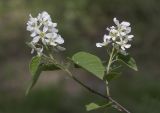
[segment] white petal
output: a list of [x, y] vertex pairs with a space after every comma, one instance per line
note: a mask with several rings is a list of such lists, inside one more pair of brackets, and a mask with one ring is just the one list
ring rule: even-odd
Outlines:
[[39, 41], [40, 37], [39, 36], [35, 36], [37, 37], [34, 37], [32, 41], [33, 43], [37, 43]]
[[42, 15], [48, 15], [48, 14], [45, 10], [44, 12], [43, 10]]
[[53, 33], [47, 33], [46, 36], [47, 38], [51, 38], [53, 35]]
[[33, 18], [31, 14], [28, 15], [30, 16], [28, 17]]
[[48, 39], [44, 39], [46, 43], [49, 43], [51, 41]]
[[56, 42], [59, 44], [63, 44], [64, 43], [64, 39], [60, 36], [59, 36], [55, 39], [55, 43]]
[[112, 37], [112, 40], [115, 41], [116, 39], [116, 37]]
[[35, 31], [38, 35], [39, 34], [41, 33], [40, 29], [36, 27], [34, 30], [34, 33]]
[[34, 32], [29, 36], [34, 37], [38, 34], [35, 32]]
[[50, 22], [51, 19], [49, 14], [45, 11], [43, 11], [42, 14], [43, 21], [45, 21], [49, 20]]
[[128, 40], [129, 41], [126, 37], [125, 39], [121, 39], [123, 40], [123, 44], [127, 44]]
[[54, 46], [58, 46], [57, 45], [55, 42], [51, 42], [50, 45]]
[[96, 47], [100, 47], [104, 46], [104, 43], [96, 43]]
[[56, 27], [57, 25], [57, 23], [52, 23], [52, 27]]
[[41, 20], [41, 14], [39, 13], [37, 17], [38, 20]]
[[125, 50], [125, 47], [123, 46], [120, 47], [122, 48], [120, 49]]
[[41, 56], [43, 51], [43, 48], [37, 48], [37, 52], [38, 56]]
[[127, 34], [124, 32], [120, 32], [121, 36], [125, 36]]
[[123, 43], [119, 42], [115, 42], [120, 45]]
[[33, 29], [33, 27], [29, 26], [27, 26], [27, 31], [32, 31]]
[[48, 26], [52, 26], [54, 24], [50, 21], [48, 21], [47, 24]]
[[110, 31], [110, 28], [107, 27], [106, 30]]
[[55, 33], [47, 33], [46, 36], [48, 38], [56, 38], [57, 36], [57, 34]]
[[126, 30], [126, 32], [127, 34], [131, 32], [131, 27], [127, 27]]
[[43, 48], [41, 48], [40, 52], [43, 52]]
[[128, 35], [128, 39], [132, 39], [134, 36], [135, 35]]
[[123, 26], [130, 26], [130, 23], [128, 22], [124, 21], [120, 24]]
[[34, 49], [32, 49], [31, 52], [32, 55], [34, 53]]
[[51, 32], [57, 33], [58, 31], [59, 30], [53, 27], [51, 27], [50, 29], [50, 33]]
[[57, 33], [53, 33], [53, 36], [51, 37], [55, 38], [59, 35]]
[[109, 28], [114, 29], [115, 29], [115, 26], [112, 26]]
[[47, 45], [47, 41], [48, 43], [47, 39], [42, 38], [42, 43], [45, 45]]
[[47, 32], [48, 28], [48, 26], [44, 26], [43, 28], [43, 32]]
[[120, 33], [118, 31], [116, 35], [119, 37], [120, 35]]
[[119, 26], [119, 22], [115, 17], [113, 20], [116, 25]]
[[125, 46], [125, 48], [130, 48], [131, 46], [131, 44], [127, 44], [123, 46]]
[[118, 32], [116, 29], [111, 29], [111, 31], [110, 32], [114, 34]]

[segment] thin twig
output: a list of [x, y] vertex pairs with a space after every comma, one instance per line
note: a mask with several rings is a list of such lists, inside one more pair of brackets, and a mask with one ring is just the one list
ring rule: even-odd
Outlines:
[[124, 107], [116, 101], [110, 97], [109, 96], [109, 100], [117, 106], [120, 110], [121, 111], [127, 113], [132, 113], [129, 111]]
[[75, 77], [73, 75], [72, 79], [73, 79], [77, 82], [82, 86], [91, 92], [95, 94], [100, 96], [109, 100], [109, 98], [102, 94], [98, 92], [87, 86], [80, 81]]

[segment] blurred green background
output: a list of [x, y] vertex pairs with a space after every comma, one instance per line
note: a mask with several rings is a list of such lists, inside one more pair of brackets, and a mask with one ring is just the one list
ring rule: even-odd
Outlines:
[[[31, 40], [29, 34], [26, 30], [26, 23], [30, 13], [35, 16], [42, 11], [47, 11], [52, 17], [53, 21], [58, 23], [58, 27], [60, 34], [64, 37], [65, 41], [64, 47], [68, 48], [64, 55], [70, 56], [74, 53], [83, 50], [95, 54], [96, 54], [104, 60], [106, 55], [102, 49], [96, 48], [95, 43], [101, 41], [103, 36], [106, 32], [105, 27], [113, 25], [112, 18], [117, 17], [120, 21], [125, 20], [131, 22], [132, 26], [132, 32], [135, 36], [132, 47], [129, 51], [136, 60], [139, 68], [139, 72], [134, 72], [129, 69], [124, 70], [121, 78], [116, 80], [111, 83], [111, 93], [113, 97], [133, 113], [160, 113], [160, 60], [159, 62], [160, 54], [160, 10], [160, 0], [0, 0], [0, 113], [86, 113], [84, 105], [93, 101], [98, 102], [103, 102], [103, 99], [97, 96], [92, 94], [69, 78], [67, 78], [63, 72], [47, 72], [43, 73], [35, 87], [27, 97], [24, 94], [30, 79], [31, 79], [28, 68], [28, 65], [32, 55], [30, 55], [30, 49], [25, 44], [25, 42]], [[90, 75], [82, 70], [78, 70], [79, 77], [92, 86], [99, 90], [103, 90], [103, 85], [93, 77], [90, 81]], [[113, 109], [106, 109], [101, 111], [93, 111], [93, 113], [120, 113]], [[87, 77], [83, 75], [88, 75]]]

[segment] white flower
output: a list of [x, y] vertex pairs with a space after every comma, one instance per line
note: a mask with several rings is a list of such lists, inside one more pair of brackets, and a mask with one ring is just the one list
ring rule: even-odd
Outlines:
[[119, 22], [115, 17], [113, 20], [116, 25], [117, 25], [117, 30], [118, 28], [119, 35], [124, 36], [130, 33], [131, 32], [131, 28], [130, 26], [129, 28], [130, 24], [131, 23], [124, 21], [120, 23]]
[[[47, 12], [44, 11], [44, 12], [38, 14], [38, 16], [34, 18], [30, 15], [29, 21], [27, 23], [27, 30], [31, 32], [31, 37], [33, 38], [31, 42], [35, 46], [34, 48], [37, 52], [37, 54], [39, 54], [44, 51], [43, 50], [43, 46], [50, 46], [54, 47], [64, 43], [64, 39], [58, 34], [58, 29], [56, 28], [57, 24], [58, 23], [53, 23], [50, 16]], [[36, 49], [37, 44], [39, 47], [39, 45], [42, 46], [42, 48], [40, 48]]]
[[37, 25], [38, 23], [38, 19], [37, 18], [33, 18], [31, 14], [30, 15], [29, 14], [30, 18], [28, 22], [27, 23], [27, 30], [31, 32], [31, 37], [32, 37], [36, 36], [39, 31], [38, 25]]
[[131, 44], [127, 44], [128, 41], [124, 40], [119, 41], [121, 42], [116, 42], [119, 46], [120, 44], [121, 49], [125, 51], [125, 49], [127, 49], [131, 47]]
[[111, 41], [110, 42], [111, 36], [107, 35], [104, 35], [103, 40], [105, 42], [100, 43], [96, 43], [97, 48], [98, 47], [102, 47], [108, 45]]
[[46, 37], [49, 39], [46, 39], [49, 44], [53, 46], [58, 46], [56, 45], [63, 44], [64, 43], [64, 39], [59, 35], [55, 33], [49, 33], [45, 35], [47, 36]]
[[39, 13], [37, 18], [39, 21], [45, 23], [43, 22], [51, 21], [51, 18], [49, 14], [45, 11], [41, 12], [43, 13]]
[[121, 22], [120, 24], [118, 19], [117, 21], [117, 18], [114, 18], [113, 20], [115, 24], [119, 27], [120, 26], [126, 26], [126, 27], [130, 26], [130, 23], [125, 21]]
[[59, 44], [63, 44], [64, 43], [64, 39], [59, 35], [58, 35], [55, 40], [56, 43]]
[[110, 32], [109, 33], [107, 36], [105, 33], [103, 40], [105, 42], [100, 43], [96, 43], [96, 46], [99, 47], [105, 46], [109, 44], [110, 43], [112, 43], [112, 47], [113, 46], [118, 50], [121, 52], [123, 51], [124, 54], [125, 50], [131, 47], [131, 46], [132, 45], [127, 43], [132, 40], [134, 36], [135, 35], [131, 35], [129, 34], [131, 31], [130, 23], [125, 21], [122, 21], [120, 24], [119, 19], [118, 21], [115, 17], [113, 20], [116, 25], [117, 26], [112, 26], [106, 29]]

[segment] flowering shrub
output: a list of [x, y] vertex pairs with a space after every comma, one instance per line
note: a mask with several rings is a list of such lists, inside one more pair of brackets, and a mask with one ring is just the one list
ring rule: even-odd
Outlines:
[[[30, 66], [30, 71], [32, 75], [32, 80], [30, 85], [26, 93], [27, 94], [35, 84], [37, 81], [42, 71], [55, 70], [60, 69], [64, 71], [68, 74], [68, 76], [75, 80], [78, 83], [93, 93], [102, 97], [106, 99], [106, 103], [103, 105], [99, 105], [95, 103], [91, 103], [85, 106], [88, 111], [103, 108], [112, 107], [116, 109], [121, 112], [130, 113], [129, 111], [113, 99], [112, 98], [110, 94], [109, 85], [110, 81], [115, 79], [119, 74], [120, 72], [117, 70], [122, 67], [122, 64], [124, 64], [130, 68], [136, 71], [137, 71], [137, 68], [135, 60], [131, 57], [127, 51], [127, 49], [131, 47], [130, 40], [131, 42], [134, 36], [130, 34], [131, 30], [130, 23], [125, 21], [124, 21], [120, 23], [115, 17], [113, 20], [116, 25], [117, 26], [112, 26], [106, 29], [109, 33], [104, 35], [102, 43], [96, 43], [97, 48], [104, 47], [105, 47], [108, 54], [109, 60], [107, 60], [103, 64], [99, 57], [96, 56], [86, 52], [81, 51], [73, 55], [72, 58], [68, 58], [66, 63], [66, 59], [64, 60], [59, 61], [55, 56], [55, 54], [59, 54], [60, 53], [56, 51], [62, 51], [66, 49], [61, 46], [60, 45], [64, 43], [64, 39], [58, 34], [57, 23], [53, 23], [50, 16], [47, 12], [42, 12], [36, 17], [35, 18], [30, 15], [29, 22], [28, 20], [27, 26], [27, 30], [31, 32], [31, 36], [32, 38], [31, 42], [26, 43], [32, 49], [31, 53], [33, 53], [35, 50], [38, 54], [34, 56], [31, 61]], [[92, 89], [79, 80], [72, 74], [71, 70], [76, 68], [81, 68], [91, 73], [99, 79], [103, 80], [106, 84], [106, 95], [104, 95]]]

